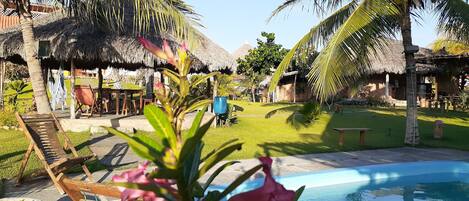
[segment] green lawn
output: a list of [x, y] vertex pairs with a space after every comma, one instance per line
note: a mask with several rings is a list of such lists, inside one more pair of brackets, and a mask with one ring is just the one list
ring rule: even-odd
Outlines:
[[[22, 132], [18, 131], [6, 130], [0, 129], [0, 180], [5, 178], [7, 179], [15, 177], [18, 173], [20, 166], [22, 160], [28, 146], [28, 142]], [[91, 150], [86, 146], [86, 142], [90, 139], [90, 134], [86, 133], [68, 133], [69, 136], [74, 144], [78, 150], [79, 155], [88, 155], [92, 154]], [[27, 175], [29, 175], [35, 171], [43, 168], [40, 162], [36, 155], [33, 153], [28, 163], [25, 173]], [[89, 164], [90, 169], [95, 170], [103, 167], [96, 162], [98, 161], [94, 161]]]
[[[230, 159], [250, 158], [261, 155], [280, 156], [323, 152], [346, 151], [365, 149], [372, 149], [403, 146], [405, 127], [405, 109], [399, 109], [359, 108], [345, 107], [343, 114], [336, 114], [324, 112], [314, 124], [307, 128], [296, 130], [285, 123], [288, 113], [281, 113], [269, 119], [265, 119], [264, 114], [280, 105], [267, 106], [257, 103], [240, 102], [234, 101], [232, 102], [245, 108], [244, 112], [238, 112], [239, 123], [227, 128], [211, 128], [205, 138], [206, 145], [205, 152], [230, 139], [237, 138], [245, 143], [242, 150], [230, 156]], [[422, 146], [446, 147], [469, 150], [469, 114], [460, 112], [435, 112], [428, 110], [420, 110], [419, 115], [420, 132], [422, 140]], [[366, 146], [358, 146], [358, 133], [347, 133], [345, 139], [345, 143], [343, 147], [338, 146], [338, 134], [331, 129], [336, 127], [368, 127], [374, 129], [366, 136]], [[438, 119], [442, 120], [446, 125], [444, 129], [444, 140], [432, 140], [433, 122]]]
[[[403, 146], [405, 122], [405, 109], [354, 108], [350, 107], [345, 107], [343, 114], [335, 114], [324, 112], [314, 124], [307, 128], [296, 130], [284, 123], [288, 113], [281, 113], [269, 119], [265, 119], [264, 115], [269, 111], [282, 105], [267, 106], [257, 103], [253, 103], [233, 101], [234, 103], [242, 106], [246, 110], [238, 113], [239, 123], [231, 127], [211, 128], [204, 140], [206, 144], [204, 151], [209, 151], [230, 139], [238, 138], [245, 143], [242, 150], [230, 156], [229, 159], [235, 159], [250, 158], [261, 155], [280, 156], [324, 152], [345, 151], [365, 149], [372, 149]], [[458, 112], [435, 112], [428, 110], [420, 110], [419, 115], [420, 130], [422, 139], [422, 146], [446, 147], [469, 150], [469, 114]], [[22, 157], [27, 147], [27, 142], [21, 132], [0, 130], [0, 178], [12, 178], [17, 174]], [[358, 133], [349, 133], [345, 139], [345, 144], [342, 148], [338, 146], [338, 134], [331, 129], [335, 127], [369, 127], [373, 129], [367, 136], [365, 146], [358, 146]], [[86, 133], [71, 133], [70, 136], [75, 145], [78, 146], [80, 154], [87, 154], [92, 153], [86, 145], [90, 135]], [[443, 120], [445, 124], [444, 130], [445, 136], [443, 140], [432, 140], [433, 122], [437, 119]], [[35, 155], [28, 167], [27, 174], [41, 167]], [[94, 163], [94, 170], [101, 168], [98, 164]]]

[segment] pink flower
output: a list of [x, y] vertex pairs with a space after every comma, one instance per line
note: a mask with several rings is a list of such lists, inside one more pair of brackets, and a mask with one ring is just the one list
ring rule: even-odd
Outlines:
[[[172, 192], [176, 191], [171, 187], [172, 183], [167, 180], [159, 179], [150, 179], [146, 176], [145, 171], [149, 163], [145, 161], [145, 163], [139, 165], [137, 169], [126, 171], [119, 175], [114, 175], [112, 178], [113, 182], [120, 183], [130, 183], [152, 185], [157, 185], [166, 189]], [[135, 189], [130, 189], [122, 187], [117, 188], [122, 192], [121, 196], [121, 200], [127, 201], [131, 201], [136, 200], [140, 198], [146, 201], [164, 201], [165, 199], [158, 197], [154, 192]]]
[[160, 59], [166, 60], [169, 64], [176, 65], [176, 60], [175, 56], [166, 40], [163, 41], [163, 47], [162, 49], [157, 46], [150, 41], [140, 36], [136, 38], [144, 47], [144, 48], [148, 50], [157, 57], [162, 58]]
[[180, 46], [180, 47], [183, 51], [187, 51], [188, 50], [188, 46], [186, 42], [183, 42]]
[[229, 201], [247, 201], [251, 200], [260, 201], [293, 201], [295, 198], [295, 192], [290, 190], [285, 189], [284, 186], [276, 182], [272, 176], [271, 171], [272, 159], [269, 157], [260, 157], [259, 159], [263, 166], [263, 171], [265, 175], [264, 185], [257, 189], [239, 194], [234, 196], [229, 199]]

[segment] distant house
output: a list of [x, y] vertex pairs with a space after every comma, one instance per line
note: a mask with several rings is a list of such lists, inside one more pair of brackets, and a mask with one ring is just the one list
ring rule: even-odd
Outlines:
[[[406, 98], [406, 75], [404, 54], [403, 53], [404, 49], [401, 41], [391, 41], [390, 46], [379, 51], [376, 57], [371, 60], [371, 68], [366, 70], [362, 88], [369, 92], [368, 96], [385, 97], [403, 103]], [[433, 58], [440, 54], [432, 52], [432, 50], [425, 48], [420, 48], [419, 52], [415, 53], [417, 74], [417, 95], [422, 107], [427, 107], [429, 100], [435, 100], [442, 96], [458, 96], [460, 91], [459, 82], [459, 75], [464, 72], [447, 62], [441, 65], [439, 65], [434, 62], [425, 62], [429, 58]], [[352, 88], [348, 88], [349, 92]], [[354, 95], [349, 93], [349, 96]]]
[[[0, 30], [17, 25], [20, 23], [20, 19], [16, 13], [13, 9], [10, 9], [16, 7], [12, 4], [11, 8], [6, 8], [4, 9], [1, 5], [0, 8]], [[48, 13], [52, 12], [54, 10], [51, 6], [35, 4], [31, 6], [32, 13], [33, 15], [33, 19], [39, 18], [43, 16]]]
[[[444, 53], [435, 53], [431, 50], [426, 48], [422, 48], [415, 54], [417, 73], [417, 94], [421, 107], [429, 107], [432, 101], [434, 105], [436, 101], [449, 96], [457, 96], [467, 83], [469, 72], [469, 54], [465, 55], [448, 55]], [[389, 46], [380, 50], [375, 57], [371, 58], [371, 68], [365, 69], [364, 76], [358, 81], [353, 83], [343, 91], [342, 95], [349, 98], [365, 98], [371, 96], [388, 99], [398, 105], [405, 105], [406, 95], [406, 81], [404, 51], [401, 41], [391, 41]], [[275, 91], [270, 95], [272, 101], [304, 102], [310, 100], [314, 95], [307, 83], [307, 78], [295, 71], [285, 73], [282, 77]], [[360, 92], [367, 92], [362, 94], [354, 93], [358, 87]], [[266, 84], [270, 83], [270, 77], [264, 81]], [[267, 98], [267, 91], [263, 91], [263, 95]]]

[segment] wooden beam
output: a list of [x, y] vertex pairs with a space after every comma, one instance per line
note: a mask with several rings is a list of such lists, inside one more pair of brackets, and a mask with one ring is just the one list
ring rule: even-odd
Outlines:
[[102, 68], [100, 67], [98, 67], [98, 100], [97, 100], [99, 108], [99, 115], [101, 116], [103, 112], [103, 108], [102, 93], [103, 89], [102, 91], [103, 79]]
[[4, 83], [6, 68], [6, 64], [5, 60], [1, 59], [0, 60], [1, 65], [0, 68], [1, 68], [0, 71], [0, 106], [3, 110], [4, 106]]
[[73, 60], [73, 58], [70, 63], [70, 72], [71, 76], [70, 89], [71, 95], [70, 112], [70, 117], [71, 119], [75, 119], [76, 117], [75, 108], [76, 110], [75, 101], [75, 83], [76, 79], [75, 74], [75, 64]]

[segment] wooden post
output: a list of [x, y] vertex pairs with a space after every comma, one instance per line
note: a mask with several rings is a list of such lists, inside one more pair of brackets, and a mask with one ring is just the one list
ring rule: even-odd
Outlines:
[[296, 86], [297, 78], [297, 74], [295, 74], [294, 77], [293, 92], [293, 103], [296, 103]]
[[340, 130], [339, 133], [339, 145], [342, 146], [343, 146], [344, 142], [344, 133], [345, 131], [344, 130]]
[[[207, 81], [207, 97], [211, 97], [211, 91], [212, 93], [211, 89], [212, 91], [211, 87], [212, 88], [211, 82], [211, 78], [208, 78]], [[214, 113], [213, 112], [213, 102], [210, 106], [210, 112]]]
[[76, 110], [75, 95], [75, 80], [76, 82], [75, 73], [75, 65], [73, 59], [71, 59], [70, 66], [70, 72], [71, 76], [70, 85], [71, 96], [70, 111], [70, 118], [72, 119], [76, 119], [75, 108]]
[[0, 106], [3, 110], [4, 106], [4, 83], [6, 68], [6, 64], [4, 60], [2, 59], [0, 59], [1, 66], [0, 67], [1, 68], [0, 73]]
[[389, 98], [389, 84], [390, 78], [388, 73], [386, 73], [385, 80], [385, 94], [386, 98]]
[[[146, 79], [146, 85], [145, 83], [146, 89], [146, 99], [153, 99], [154, 83], [154, 73], [155, 73], [154, 69], [148, 69], [147, 68], [145, 77]], [[162, 70], [161, 72], [160, 70], [160, 79], [162, 83], [164, 83]]]
[[361, 130], [360, 133], [360, 137], [359, 144], [361, 145], [365, 145], [365, 137], [366, 131], [365, 130]]
[[102, 69], [101, 67], [98, 67], [98, 100], [97, 100], [99, 108], [99, 115], [101, 116], [103, 112], [103, 108], [102, 93], [103, 78]]

